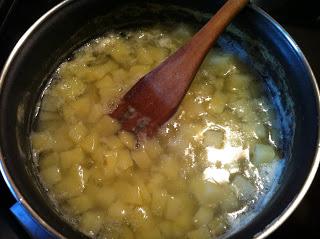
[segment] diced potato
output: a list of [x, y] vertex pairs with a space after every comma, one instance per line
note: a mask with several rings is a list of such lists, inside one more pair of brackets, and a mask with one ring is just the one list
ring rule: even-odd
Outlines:
[[126, 131], [123, 130], [118, 133], [118, 136], [122, 143], [127, 147], [132, 150], [136, 147], [136, 143], [137, 143], [136, 139], [134, 135]]
[[129, 77], [128, 72], [123, 69], [118, 69], [114, 71], [112, 71], [112, 77], [114, 81], [114, 82], [118, 84], [126, 81]]
[[123, 220], [127, 217], [128, 217], [129, 213], [131, 213], [130, 207], [129, 206], [125, 204], [120, 201], [117, 201], [112, 204], [111, 205], [108, 209], [108, 216], [114, 220], [118, 221], [122, 221]]
[[190, 232], [188, 232], [187, 237], [189, 239], [212, 239], [212, 237], [209, 231], [206, 227], [201, 227], [201, 228], [194, 230]]
[[101, 212], [95, 211], [88, 211], [80, 217], [80, 221], [79, 226], [80, 226], [80, 230], [87, 235], [93, 237], [97, 235], [101, 229], [103, 224], [103, 217], [101, 214]]
[[57, 93], [59, 97], [62, 97], [62, 99], [69, 100], [73, 100], [77, 97], [84, 93], [85, 89], [86, 89], [86, 85], [79, 79], [71, 78], [67, 78], [69, 79], [63, 79], [57, 86]]
[[137, 185], [132, 185], [124, 181], [117, 181], [114, 185], [113, 187], [117, 189], [118, 197], [122, 202], [130, 204], [142, 205], [143, 203], [142, 197], [139, 186]]
[[228, 101], [228, 99], [227, 95], [224, 94], [218, 91], [218, 92], [215, 93], [212, 98], [209, 102], [207, 106], [207, 111], [211, 114], [221, 114], [225, 109], [226, 105]]
[[131, 158], [130, 153], [128, 150], [124, 149], [120, 149], [119, 151], [118, 149], [117, 161], [117, 168], [118, 172], [120, 172], [129, 168], [133, 166], [133, 162]]
[[121, 239], [134, 239], [134, 235], [133, 232], [127, 227], [125, 226], [121, 228], [121, 230], [120, 235]]
[[204, 146], [211, 146], [215, 148], [222, 148], [224, 144], [224, 131], [222, 130], [209, 130], [205, 132], [203, 136], [204, 136], [204, 138], [203, 142]]
[[236, 175], [234, 179], [233, 180], [232, 185], [235, 189], [237, 193], [237, 195], [240, 199], [248, 201], [253, 199], [256, 195], [257, 193], [256, 189], [251, 183], [248, 179], [240, 175]]
[[56, 166], [51, 166], [47, 168], [40, 171], [40, 176], [44, 182], [44, 183], [50, 187], [58, 182], [62, 179], [60, 169]]
[[41, 116], [40, 120], [42, 121], [46, 121], [50, 120], [55, 121], [53, 120], [57, 121], [60, 120], [60, 117], [58, 113], [56, 113], [43, 111], [41, 112]]
[[208, 207], [200, 207], [195, 215], [193, 219], [195, 225], [200, 226], [208, 224], [213, 218], [214, 214], [213, 209]]
[[154, 61], [154, 62], [159, 63], [163, 61], [166, 57], [168, 54], [167, 50], [164, 48], [159, 48], [150, 46], [149, 48], [148, 46], [148, 50], [150, 55]]
[[150, 167], [151, 165], [151, 160], [150, 158], [144, 149], [137, 149], [139, 150], [131, 151], [132, 160], [133, 159], [138, 166], [138, 167], [142, 169], [146, 169]]
[[173, 220], [173, 221], [182, 213], [185, 208], [185, 205], [182, 204], [182, 199], [177, 196], [172, 196], [168, 198], [166, 208], [165, 214], [165, 218], [169, 220]]
[[[64, 102], [63, 98], [54, 96], [47, 94], [45, 94], [42, 100], [41, 105], [41, 109], [44, 111], [54, 112], [58, 111], [58, 110]], [[42, 114], [41, 117], [42, 118], [43, 118]]]
[[165, 189], [154, 189], [152, 193], [151, 210], [154, 215], [161, 217], [163, 214], [166, 207], [166, 206], [169, 196]]
[[254, 148], [253, 157], [253, 163], [258, 165], [261, 164], [266, 163], [270, 163], [275, 157], [275, 152], [272, 146], [263, 144], [256, 144]]
[[104, 115], [96, 124], [95, 122], [95, 126], [93, 131], [102, 136], [107, 136], [115, 134], [120, 128], [120, 124], [113, 119], [109, 116], [108, 115]]
[[130, 223], [134, 229], [137, 229], [143, 227], [141, 226], [146, 226], [153, 225], [153, 219], [150, 211], [149, 208], [145, 207], [140, 207], [140, 206], [133, 209], [130, 214]]
[[158, 226], [161, 233], [165, 238], [174, 238], [174, 226], [171, 224], [174, 224], [170, 221], [162, 220], [159, 224]]
[[72, 140], [77, 143], [77, 142], [81, 141], [82, 138], [86, 135], [88, 131], [84, 124], [81, 121], [75, 125], [72, 126], [69, 131], [69, 135]]
[[92, 123], [96, 123], [101, 117], [104, 113], [104, 111], [101, 105], [99, 104], [94, 104], [92, 107], [87, 119], [87, 122]]
[[80, 195], [82, 196], [75, 197], [68, 200], [68, 205], [69, 203], [71, 210], [72, 208], [73, 213], [77, 214], [81, 214], [85, 212], [94, 207], [94, 205], [92, 197], [94, 195], [90, 196], [86, 195]]
[[228, 183], [228, 185], [224, 185], [223, 190], [222, 199], [220, 202], [220, 206], [224, 212], [233, 212], [240, 209], [240, 203], [235, 193], [232, 188]]
[[117, 39], [114, 43], [113, 47], [110, 53], [113, 59], [120, 64], [127, 64], [129, 59], [131, 58], [130, 56], [131, 50], [128, 44], [127, 44], [120, 39]]
[[164, 155], [161, 157], [160, 166], [160, 172], [164, 174], [166, 178], [170, 180], [174, 180], [178, 178], [180, 166], [177, 160], [177, 159], [171, 157], [166, 155]]
[[249, 75], [239, 74], [234, 74], [229, 77], [228, 77], [226, 81], [225, 86], [227, 90], [232, 92], [233, 91], [237, 91], [247, 89], [251, 80]]
[[117, 167], [118, 157], [118, 152], [116, 151], [106, 151], [104, 154], [104, 159], [103, 166], [105, 177], [109, 179], [114, 177], [115, 176], [115, 172]]
[[58, 198], [62, 199], [66, 199], [77, 196], [81, 195], [81, 194], [83, 191], [83, 185], [79, 177], [72, 177], [68, 176], [70, 177], [65, 177], [56, 184], [54, 185], [53, 190], [53, 191]]
[[39, 163], [39, 165], [40, 171], [45, 169], [51, 166], [58, 166], [59, 164], [59, 154], [55, 152], [53, 153], [51, 153], [47, 155], [42, 158], [40, 158]]
[[105, 76], [100, 80], [95, 83], [95, 85], [98, 89], [105, 88], [112, 88], [114, 85], [115, 84], [110, 76], [107, 75]]
[[208, 223], [208, 227], [210, 231], [212, 234], [212, 237], [215, 238], [215, 237], [220, 235], [225, 232], [228, 226], [228, 222], [226, 218], [223, 216], [219, 216], [221, 217], [215, 217], [212, 221]]
[[84, 153], [81, 148], [76, 148], [74, 149], [60, 153], [60, 163], [62, 170], [66, 171], [66, 170], [70, 168], [74, 165], [82, 163], [85, 157]]
[[128, 73], [131, 78], [135, 81], [139, 79], [150, 71], [150, 67], [145, 65], [135, 65], [130, 68], [129, 73]]
[[98, 138], [97, 134], [93, 133], [92, 133], [88, 135], [81, 140], [79, 145], [84, 151], [88, 153], [92, 153], [97, 147], [99, 142], [98, 143]]
[[103, 143], [105, 143], [108, 147], [109, 149], [114, 150], [123, 148], [125, 146], [121, 143], [123, 142], [115, 135], [113, 135], [103, 138]]
[[54, 140], [49, 132], [45, 131], [43, 132], [35, 133], [32, 133], [31, 137], [32, 145], [35, 150], [39, 152], [44, 151], [51, 149], [54, 143]]
[[213, 69], [215, 69], [215, 74], [220, 77], [227, 76], [231, 74], [236, 72], [237, 68], [235, 65], [234, 58], [232, 55], [223, 54], [216, 52], [210, 60]]
[[148, 154], [151, 159], [155, 159], [159, 157], [162, 152], [162, 150], [161, 146], [157, 140], [155, 139], [148, 139], [148, 140], [144, 142], [144, 148]]
[[204, 106], [203, 104], [197, 101], [191, 96], [192, 97], [188, 97], [183, 101], [182, 106], [185, 110], [186, 109], [188, 119], [189, 118], [196, 118], [200, 117], [201, 114], [205, 111]]
[[149, 238], [156, 239], [162, 239], [162, 237], [159, 229], [155, 225], [153, 226], [144, 226], [135, 233], [136, 237], [136, 238], [143, 239], [151, 239]]
[[208, 181], [205, 181], [200, 178], [196, 178], [191, 181], [190, 187], [191, 191], [195, 196], [198, 201], [201, 205], [213, 207], [214, 208], [222, 199], [223, 201], [224, 190], [223, 186], [219, 185], [219, 184]]
[[73, 147], [74, 145], [73, 141], [71, 139], [68, 134], [69, 128], [65, 125], [52, 132], [52, 138], [54, 139], [54, 143], [52, 146], [53, 151], [62, 152], [60, 151], [65, 151]]
[[144, 48], [142, 47], [138, 49], [137, 54], [137, 59], [140, 64], [150, 65], [153, 64], [154, 61], [150, 53], [147, 48]]

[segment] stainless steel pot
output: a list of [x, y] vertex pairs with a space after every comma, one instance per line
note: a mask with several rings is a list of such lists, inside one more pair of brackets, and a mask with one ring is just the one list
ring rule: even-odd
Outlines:
[[[142, 1], [108, 0], [66, 0], [52, 9], [37, 21], [23, 36], [14, 48], [3, 69], [0, 80], [0, 111], [1, 171], [8, 185], [16, 199], [45, 230], [54, 237], [63, 238], [85, 238], [85, 236], [75, 230], [65, 222], [54, 208], [40, 184], [36, 175], [36, 169], [32, 160], [29, 138], [37, 101], [53, 70], [78, 47], [89, 40], [111, 29], [120, 30], [129, 27], [135, 27], [156, 22], [180, 21], [201, 24], [207, 19], [204, 14], [195, 14], [191, 10], [211, 14], [221, 5], [220, 1], [205, 0], [201, 1], [184, 0]], [[295, 209], [307, 191], [315, 175], [320, 159], [318, 151], [319, 139], [319, 93], [314, 76], [305, 58], [299, 48], [289, 35], [269, 16], [257, 7], [248, 6], [236, 19], [218, 41], [217, 46], [238, 56], [249, 65], [266, 87], [269, 95], [275, 105], [280, 120], [283, 137], [281, 146], [285, 162], [283, 172], [268, 202], [250, 222], [225, 235], [230, 238], [264, 238], [279, 226]]]

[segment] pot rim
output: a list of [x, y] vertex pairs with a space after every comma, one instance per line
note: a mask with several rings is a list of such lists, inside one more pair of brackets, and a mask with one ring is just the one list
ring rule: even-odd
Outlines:
[[[320, 161], [320, 127], [318, 127], [317, 147], [316, 150], [315, 155], [311, 169], [300, 191], [282, 212], [260, 232], [259, 232], [253, 237], [259, 239], [265, 238], [278, 228], [293, 212], [302, 200], [310, 187], [318, 169]], [[14, 180], [10, 175], [3, 158], [2, 147], [0, 144], [0, 171], [8, 187], [15, 198], [31, 215], [44, 228], [50, 233], [61, 238], [67, 238], [49, 224], [35, 211], [33, 209], [25, 199], [16, 186]], [[19, 53], [19, 49], [23, 47], [25, 42], [35, 30], [39, 28], [43, 22], [44, 22], [52, 15], [68, 4], [70, 4], [76, 0], [65, 0], [52, 8], [39, 18], [21, 37], [14, 47], [5, 63], [1, 72], [0, 79], [0, 94], [1, 94], [3, 87], [2, 87], [5, 82], [6, 75], [12, 62]], [[282, 33], [285, 38], [295, 50], [309, 74], [316, 96], [317, 111], [320, 112], [320, 93], [316, 79], [306, 58], [297, 44], [289, 34], [279, 23], [263, 10], [253, 4], [249, 4], [248, 6], [263, 17], [273, 25], [276, 29]]]

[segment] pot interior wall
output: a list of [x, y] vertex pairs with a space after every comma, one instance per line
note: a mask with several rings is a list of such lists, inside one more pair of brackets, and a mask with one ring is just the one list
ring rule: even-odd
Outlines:
[[[213, 13], [221, 5], [215, 1], [159, 1], [164, 8], [157, 5], [145, 4], [140, 0], [138, 4], [128, 4], [125, 0], [112, 1], [93, 0], [91, 1], [79, 0], [69, 2], [60, 10], [51, 14], [50, 18], [43, 22], [27, 39], [15, 57], [7, 73], [0, 95], [1, 111], [1, 148], [4, 161], [17, 189], [37, 214], [50, 225], [68, 238], [80, 238], [84, 236], [75, 231], [59, 217], [59, 213], [53, 209], [35, 174], [36, 170], [33, 163], [28, 136], [31, 130], [32, 121], [39, 97], [51, 74], [61, 62], [69, 56], [71, 52], [89, 40], [111, 30], [139, 26], [156, 22], [163, 22], [170, 21], [198, 23], [204, 22], [204, 18], [181, 9], [167, 6], [171, 4], [207, 13]], [[232, 25], [220, 38], [217, 44], [226, 51], [233, 52], [246, 62], [264, 83], [268, 89], [268, 93], [276, 106], [280, 121], [283, 137], [282, 149], [286, 164], [279, 184], [274, 195], [266, 206], [252, 222], [229, 236], [239, 238], [249, 238], [265, 228], [270, 223], [282, 213], [299, 192], [303, 185], [313, 164], [317, 148], [318, 132], [318, 99], [310, 73], [299, 53], [284, 34], [266, 18], [252, 8], [246, 8], [236, 19]]]

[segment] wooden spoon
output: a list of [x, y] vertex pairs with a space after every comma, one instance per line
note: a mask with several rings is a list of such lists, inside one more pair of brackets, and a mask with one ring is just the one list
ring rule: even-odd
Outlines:
[[121, 123], [123, 129], [130, 131], [139, 136], [144, 135], [151, 137], [156, 133], [158, 128], [168, 120], [176, 111], [207, 53], [222, 32], [231, 21], [243, 7], [247, 4], [249, 0], [228, 0], [224, 5], [187, 43], [153, 70], [141, 78], [124, 96], [115, 110], [110, 115]]

